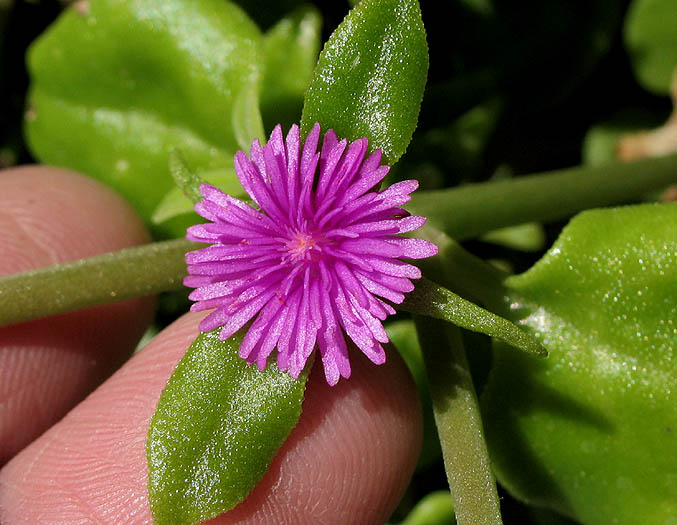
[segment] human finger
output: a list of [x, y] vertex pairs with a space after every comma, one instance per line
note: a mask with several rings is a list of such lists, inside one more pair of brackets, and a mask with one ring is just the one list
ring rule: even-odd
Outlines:
[[[317, 362], [309, 380], [300, 421], [273, 461], [267, 473], [247, 499], [235, 509], [216, 518], [213, 523], [381, 523], [386, 520], [404, 491], [417, 460], [421, 435], [420, 404], [405, 365], [391, 347], [388, 362], [381, 366], [373, 365], [357, 351], [352, 352], [353, 375], [335, 387], [328, 386]], [[201, 314], [188, 314], [166, 329], [87, 399], [44, 435], [21, 453], [0, 472], [0, 522], [8, 524], [35, 521], [38, 517], [44, 522], [55, 523], [93, 520], [111, 523], [147, 523], [151, 520], [147, 497], [147, 473], [145, 445], [149, 422], [162, 390], [178, 361], [196, 335]]]
[[[51, 426], [117, 368], [129, 355], [152, 317], [153, 301], [147, 298], [127, 301], [6, 327], [0, 328], [0, 465]], [[67, 170], [42, 166], [29, 166], [5, 170], [0, 175], [0, 276], [90, 256], [148, 242], [148, 233], [140, 220], [126, 202], [114, 192], [94, 180]]]

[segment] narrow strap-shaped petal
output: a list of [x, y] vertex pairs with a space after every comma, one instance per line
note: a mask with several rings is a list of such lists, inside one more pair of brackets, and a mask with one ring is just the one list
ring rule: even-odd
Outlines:
[[282, 330], [277, 343], [278, 350], [277, 363], [280, 370], [287, 370], [290, 353], [291, 352], [290, 345], [296, 324], [301, 297], [301, 290], [297, 288], [286, 301], [287, 315], [283, 324]]
[[341, 198], [338, 202], [338, 206], [355, 199], [363, 195], [370, 190], [371, 190], [383, 180], [389, 172], [390, 168], [389, 166], [381, 166], [380, 168], [360, 177], [343, 192], [341, 194]]
[[211, 284], [219, 281], [218, 277], [216, 278], [213, 276], [191, 275], [187, 275], [183, 281], [184, 286], [191, 288], [197, 288]]
[[208, 284], [192, 291], [189, 295], [189, 299], [195, 301], [203, 301], [218, 297], [224, 297], [233, 293], [241, 284], [249, 284], [246, 279], [240, 279], [238, 280], [219, 281], [217, 282]]
[[214, 220], [218, 218], [225, 222], [236, 225], [243, 224], [267, 233], [270, 231], [280, 231], [279, 226], [266, 215], [229, 196], [225, 195], [226, 199], [221, 199], [222, 202], [217, 202], [211, 199], [204, 199], [195, 205], [195, 211], [199, 214], [206, 218], [205, 212], [211, 216], [210, 220]]
[[201, 321], [198, 328], [202, 331], [210, 331], [223, 325], [227, 322], [230, 316], [225, 310], [225, 308], [218, 308], [210, 314]]
[[288, 132], [286, 140], [287, 164], [287, 207], [289, 214], [289, 219], [290, 223], [294, 221], [294, 214], [298, 205], [300, 184], [299, 177], [300, 144], [299, 137], [299, 128], [295, 123]]
[[362, 284], [357, 279], [351, 270], [341, 261], [337, 261], [334, 266], [336, 274], [342, 284], [344, 289], [351, 295], [355, 297], [360, 305], [366, 309], [369, 305], [368, 295]]
[[272, 254], [263, 259], [256, 261], [239, 260], [227, 261], [204, 262], [188, 265], [187, 269], [190, 274], [197, 275], [221, 275], [226, 276], [230, 274], [253, 270], [263, 268], [270, 269], [271, 265], [269, 261], [273, 261], [277, 258], [277, 254]]
[[228, 244], [230, 245], [216, 244], [203, 249], [186, 253], [185, 258], [187, 264], [194, 264], [202, 262], [221, 261], [244, 259], [252, 259], [260, 255], [270, 254], [270, 249], [266, 247], [253, 246], [240, 244]]
[[320, 200], [324, 194], [325, 189], [332, 179], [335, 171], [347, 146], [347, 141], [344, 139], [339, 142], [336, 141], [336, 136], [333, 130], [329, 130], [325, 135], [320, 156], [318, 185], [317, 186], [317, 195]]
[[262, 308], [255, 320], [249, 328], [240, 346], [238, 354], [242, 359], [247, 359], [261, 338], [269, 331], [271, 322], [282, 306], [282, 302], [273, 298]]
[[279, 221], [284, 221], [284, 214], [270, 192], [271, 185], [263, 176], [242, 151], [238, 151], [235, 156], [235, 169], [239, 180], [247, 192], [252, 198], [267, 214], [272, 216]]
[[[376, 198], [362, 208], [357, 210], [349, 216], [348, 224], [353, 224], [357, 222], [365, 222], [377, 220], [381, 218], [396, 218], [398, 214], [394, 211], [411, 200], [411, 196], [406, 193], [398, 193], [387, 199], [378, 199], [378, 193]], [[384, 217], [381, 217], [382, 212], [386, 212]], [[406, 211], [404, 216], [409, 216]]]
[[372, 333], [360, 319], [360, 324], [351, 322], [347, 316], [348, 311], [352, 309], [346, 304], [339, 304], [337, 308], [339, 312], [341, 323], [346, 332], [350, 338], [361, 351], [373, 362], [377, 364], [382, 364], [385, 359], [383, 350], [379, 343], [374, 339]]
[[261, 175], [265, 177], [265, 163], [263, 155], [263, 147], [257, 139], [255, 139], [252, 144], [250, 151], [250, 158], [253, 164]]
[[[367, 174], [377, 169], [380, 165], [382, 157], [382, 151], [379, 149], [377, 149], [363, 162], [361, 167], [360, 174], [362, 175]], [[366, 138], [363, 140], [367, 140]]]
[[351, 298], [349, 303], [352, 309], [354, 314], [360, 318], [364, 324], [369, 330], [375, 340], [384, 343], [390, 342], [388, 336], [380, 321], [375, 317], [365, 308], [358, 304], [355, 300]]
[[399, 233], [407, 233], [416, 230], [420, 228], [426, 223], [427, 219], [421, 216], [409, 216], [404, 218], [403, 218], [396, 221], [399, 228]]
[[325, 246], [323, 250], [326, 254], [334, 257], [339, 260], [343, 260], [350, 263], [356, 267], [366, 271], [373, 271], [373, 266], [364, 257], [356, 255], [339, 247]]
[[259, 369], [264, 369], [268, 358], [276, 346], [284, 325], [288, 313], [287, 308], [281, 308], [276, 314], [274, 319], [269, 323], [265, 337], [258, 346], [257, 353], [255, 357]]
[[395, 243], [391, 243], [383, 239], [366, 237], [365, 238], [347, 239], [341, 242], [340, 248], [355, 254], [372, 254], [392, 258], [400, 257], [404, 250]]
[[398, 247], [401, 251], [400, 257], [412, 259], [421, 259], [433, 256], [438, 253], [438, 249], [436, 245], [424, 239], [412, 238], [391, 238], [384, 242]]
[[375, 318], [381, 321], [386, 320], [388, 316], [394, 314], [395, 310], [389, 305], [382, 300], [371, 295], [369, 295], [370, 303], [367, 309]]
[[398, 304], [402, 303], [405, 297], [402, 293], [371, 279], [361, 272], [356, 272], [355, 274], [357, 278], [369, 292], [370, 292]]
[[381, 221], [377, 221], [364, 223], [359, 223], [351, 225], [344, 229], [352, 232], [361, 237], [368, 236], [376, 236], [380, 237], [400, 233], [400, 228], [397, 220], [385, 220]]
[[[286, 153], [284, 147], [281, 131], [276, 127], [278, 134], [274, 142], [271, 134], [271, 140], [264, 148], [264, 158], [268, 180], [270, 197], [274, 199], [279, 208], [284, 211], [288, 209], [287, 186], [288, 182]], [[288, 215], [285, 214], [285, 220]]]
[[322, 308], [323, 324], [318, 334], [318, 342], [328, 383], [332, 385], [338, 382], [339, 377], [350, 377], [350, 367], [347, 348], [344, 336], [341, 332], [336, 306], [325, 288], [321, 288], [320, 293], [320, 301]]
[[[321, 173], [320, 183], [318, 184], [317, 195], [318, 199], [322, 202], [322, 206], [328, 206], [344, 194], [345, 190], [349, 185], [359, 170], [360, 165], [366, 152], [366, 148], [367, 142], [365, 138], [351, 143], [345, 151], [345, 145], [337, 166], [331, 172]], [[346, 144], [344, 140], [338, 144]]]
[[333, 338], [329, 338], [322, 331], [318, 336], [318, 346], [320, 350], [321, 357], [327, 383], [331, 386], [335, 386], [338, 382], [341, 376], [337, 362], [336, 355], [337, 353]]
[[282, 132], [282, 128], [280, 124], [277, 124], [274, 128], [271, 134], [268, 142], [265, 146], [272, 149], [274, 156], [281, 158], [283, 162], [283, 167], [286, 172], [287, 165], [287, 154], [284, 141], [284, 137]]
[[206, 230], [206, 224], [198, 224], [196, 225], [190, 226], [187, 230], [186, 238], [191, 241], [195, 242], [212, 243], [217, 241], [219, 237], [219, 233], [214, 232]]
[[389, 275], [400, 277], [406, 277], [410, 279], [419, 279], [421, 276], [421, 272], [418, 267], [405, 263], [396, 259], [388, 259], [380, 257], [376, 257], [372, 255], [365, 256], [366, 261], [377, 271]]
[[396, 276], [387, 275], [377, 271], [365, 272], [359, 271], [356, 273], [363, 273], [370, 279], [376, 282], [384, 285], [396, 291], [407, 293], [414, 289], [414, 285], [409, 278]]
[[223, 192], [219, 189], [209, 184], [201, 184], [199, 188], [201, 193], [205, 199], [208, 199], [225, 208], [232, 205], [237, 207], [253, 215], [259, 214], [259, 212], [244, 202]]
[[320, 129], [320, 125], [316, 123], [306, 138], [301, 156], [300, 173], [302, 181], [305, 183], [306, 179], [314, 177], [316, 166], [320, 155], [316, 155], [321, 130]]
[[257, 296], [232, 315], [219, 334], [219, 338], [222, 340], [226, 340], [229, 338], [255, 316], [256, 314], [270, 298], [274, 296], [275, 292], [274, 287], [271, 287], [265, 292]]
[[348, 355], [348, 351], [344, 336], [338, 331], [326, 333], [321, 331], [317, 338], [326, 379], [330, 386], [336, 385], [341, 377], [349, 378], [351, 374], [351, 370]]
[[377, 196], [377, 193], [367, 193], [361, 197], [347, 204], [343, 208], [343, 212], [339, 215], [337, 220], [333, 217], [321, 219], [318, 225], [323, 228], [326, 225], [333, 225], [337, 224], [347, 225], [358, 221], [354, 220], [354, 215], [374, 201]]

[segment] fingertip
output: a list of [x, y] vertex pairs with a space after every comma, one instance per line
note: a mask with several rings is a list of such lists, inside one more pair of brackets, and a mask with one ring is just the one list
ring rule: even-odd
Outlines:
[[0, 239], [2, 239], [3, 253], [0, 259], [0, 275], [9, 274], [91, 256], [149, 242], [150, 236], [143, 223], [127, 202], [111, 189], [84, 175], [69, 170], [45, 166], [24, 166], [0, 171]]
[[406, 367], [396, 350], [388, 344], [388, 361], [377, 367], [354, 347], [351, 352], [352, 375], [350, 379], [341, 381], [333, 387], [326, 383], [320, 362], [316, 360], [307, 388], [301, 419], [260, 483], [242, 504], [210, 522], [214, 524], [247, 523], [384, 523], [392, 513], [404, 493], [415, 468], [420, 452], [422, 432], [421, 406], [416, 388]]
[[[415, 467], [421, 442], [421, 411], [415, 387], [400, 357], [390, 347], [388, 363], [376, 367], [356, 351], [352, 352], [353, 376], [334, 387], [327, 385], [318, 359], [309, 381], [301, 420], [279, 452], [263, 479], [241, 505], [215, 519], [212, 523], [383, 523], [401, 498]], [[0, 508], [9, 524], [14, 516], [39, 516], [54, 523], [66, 519], [123, 522], [132, 514], [140, 523], [151, 520], [147, 499], [147, 470], [145, 444], [149, 423], [162, 390], [178, 361], [198, 332], [198, 325], [205, 313], [186, 315], [170, 326], [65, 418], [8, 464], [0, 474]]]
[[[154, 304], [153, 298], [140, 298], [12, 326], [0, 328], [0, 397], [3, 407], [0, 417], [0, 465], [47, 429], [118, 367], [129, 355], [153, 316]], [[148, 242], [149, 236], [142, 222], [126, 202], [110, 189], [87, 177], [67, 170], [42, 166], [28, 166], [0, 171], [0, 276], [86, 257]]]

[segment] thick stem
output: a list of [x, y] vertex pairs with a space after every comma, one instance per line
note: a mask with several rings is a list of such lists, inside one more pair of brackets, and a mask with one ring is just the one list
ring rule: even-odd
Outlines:
[[545, 222], [566, 218], [585, 209], [622, 203], [635, 200], [648, 192], [660, 189], [677, 182], [677, 155], [641, 160], [631, 163], [589, 167], [580, 167], [521, 177], [507, 181], [473, 184], [439, 191], [417, 192], [407, 208], [414, 214], [428, 217], [430, 224], [458, 240], [468, 239], [498, 228], [534, 221]]
[[[440, 246], [440, 256], [420, 263], [426, 273], [448, 288], [466, 297], [493, 306], [500, 291], [501, 274], [465, 252], [451, 239], [434, 227], [440, 228], [450, 235], [460, 238], [468, 238], [493, 229], [529, 221], [545, 221], [565, 217], [586, 208], [617, 203], [677, 181], [677, 155], [627, 164], [615, 164], [599, 168], [579, 168], [542, 175], [535, 175], [505, 182], [477, 184], [454, 189], [421, 193], [412, 200], [410, 207], [412, 212], [430, 217], [430, 225], [420, 233]], [[0, 278], [0, 326], [129, 298], [178, 289], [185, 274], [184, 253], [194, 247], [187, 241], [181, 239], [145, 246], [74, 262]]]
[[484, 437], [479, 408], [458, 327], [426, 317], [416, 317], [415, 321], [427, 371], [433, 404], [433, 410], [442, 448], [446, 472], [453, 500], [458, 525], [497, 525], [502, 523], [495, 479], [490, 467], [490, 461]]
[[181, 289], [183, 277], [186, 273], [185, 253], [195, 247], [194, 243], [180, 239], [171, 241], [155, 243], [89, 258], [8, 276], [0, 279], [0, 326], [16, 323], [96, 305], [142, 296], [150, 295], [165, 291]]

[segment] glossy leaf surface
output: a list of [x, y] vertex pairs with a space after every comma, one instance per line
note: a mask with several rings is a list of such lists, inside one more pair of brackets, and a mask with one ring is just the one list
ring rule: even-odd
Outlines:
[[254, 85], [260, 80], [262, 59], [260, 31], [238, 7], [224, 0], [142, 0], [136, 1], [101, 0], [74, 3], [32, 47], [27, 58], [32, 81], [25, 131], [32, 150], [42, 162], [75, 169], [110, 184], [128, 199], [144, 218], [148, 219], [161, 198], [173, 185], [167, 166], [170, 147], [179, 147], [190, 165], [197, 169], [216, 169], [232, 165], [232, 157], [238, 146], [230, 118], [241, 91]]
[[178, 364], [163, 393], [151, 422], [147, 446], [149, 473], [149, 499], [156, 523], [180, 524], [203, 521], [232, 508], [244, 499], [264, 474], [277, 451], [297, 422], [301, 412], [307, 374], [296, 380], [270, 363], [263, 373], [237, 356], [244, 331], [225, 341], [219, 341], [217, 331], [201, 333]]
[[443, 320], [462, 328], [487, 335], [505, 342], [517, 349], [541, 358], [547, 357], [547, 351], [536, 338], [507, 319], [497, 315], [422, 277], [416, 284], [416, 288], [406, 296], [405, 301], [399, 305], [399, 309], [416, 314]]
[[666, 523], [677, 514], [677, 440], [673, 437], [677, 424], [675, 389], [677, 330], [677, 203], [591, 211], [580, 214], [565, 228], [555, 246], [531, 270], [507, 280], [506, 314], [537, 336], [550, 353], [549, 359], [535, 360], [516, 352], [495, 351], [495, 365], [484, 393], [484, 422], [497, 477], [517, 498], [560, 511], [585, 524], [632, 523]]
[[320, 56], [310, 88], [305, 99], [302, 120], [302, 132], [307, 133], [315, 122], [319, 122], [324, 129], [333, 128], [338, 136], [353, 140], [367, 136], [371, 150], [382, 149], [386, 164], [394, 164], [407, 148], [416, 125], [427, 76], [428, 63], [427, 44], [418, 2], [414, 0], [363, 0], [351, 11], [328, 40]]

